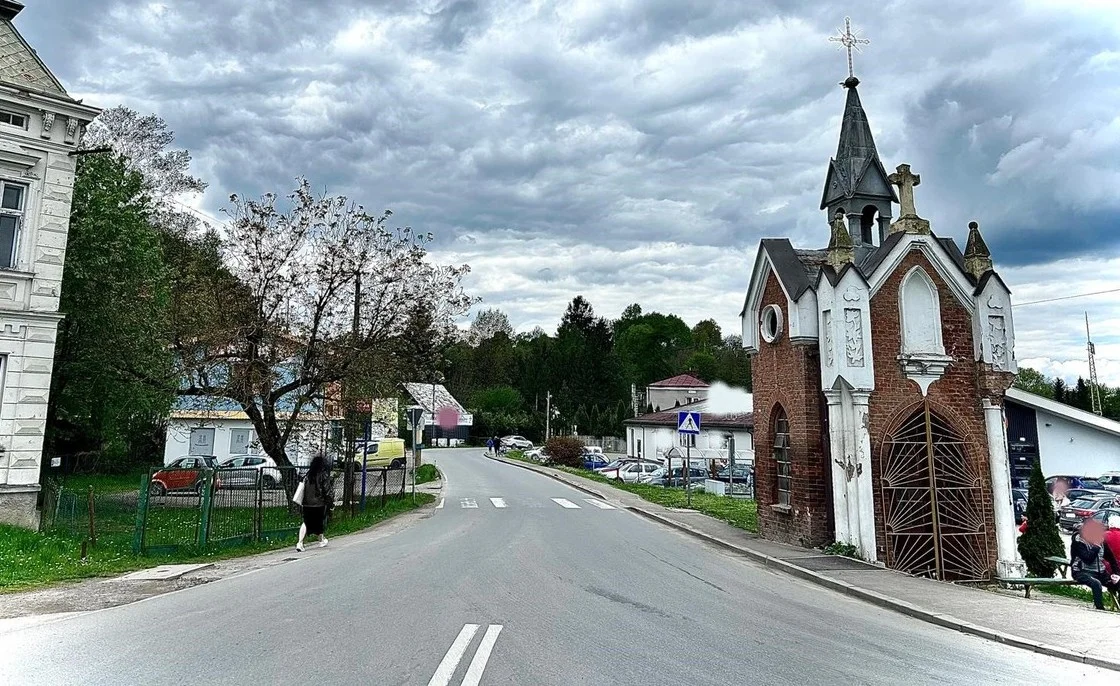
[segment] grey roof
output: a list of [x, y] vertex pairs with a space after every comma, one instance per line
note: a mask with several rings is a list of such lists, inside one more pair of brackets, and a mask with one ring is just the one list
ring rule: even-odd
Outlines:
[[779, 279], [794, 301], [798, 300], [803, 293], [811, 288], [812, 284], [806, 267], [788, 239], [762, 239], [760, 248], [766, 251]]
[[858, 80], [853, 78], [845, 82], [847, 96], [836, 156], [830, 162], [822, 195], [821, 209], [825, 209], [836, 200], [851, 198], [855, 195], [862, 179], [868, 173], [879, 174], [892, 202], [898, 202], [895, 192], [887, 180], [887, 174], [878, 155], [865, 111], [862, 107], [856, 87]]
[[427, 413], [434, 414], [440, 409], [447, 407], [452, 407], [459, 411], [461, 417], [467, 412], [442, 384], [437, 384], [418, 382], [403, 383], [404, 388], [415, 404], [420, 405]]
[[867, 275], [873, 273], [878, 267], [886, 256], [903, 237], [903, 232], [889, 234], [879, 247], [874, 249], [865, 256], [864, 260], [859, 263], [862, 274]]
[[965, 261], [964, 256], [955, 242], [951, 237], [937, 239], [945, 249], [960, 269], [967, 274], [965, 267]]
[[22, 89], [44, 93], [69, 100], [74, 100], [67, 95], [62, 85], [22, 37], [9, 20], [0, 19], [0, 81]]

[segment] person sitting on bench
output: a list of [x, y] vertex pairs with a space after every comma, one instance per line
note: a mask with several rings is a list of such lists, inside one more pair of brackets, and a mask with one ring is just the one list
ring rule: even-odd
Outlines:
[[1094, 606], [1100, 610], [1104, 609], [1102, 589], [1106, 588], [1114, 592], [1120, 588], [1120, 575], [1111, 570], [1120, 570], [1120, 566], [1110, 550], [1103, 545], [1105, 536], [1104, 524], [1096, 520], [1088, 519], [1082, 525], [1079, 532], [1074, 535], [1071, 544], [1071, 576], [1078, 582], [1089, 587], [1093, 596]]

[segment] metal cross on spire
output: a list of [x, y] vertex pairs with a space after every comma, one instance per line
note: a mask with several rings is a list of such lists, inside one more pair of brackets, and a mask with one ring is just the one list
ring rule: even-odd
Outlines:
[[845, 17], [844, 24], [844, 29], [840, 32], [840, 36], [829, 37], [829, 41], [839, 43], [846, 49], [849, 74], [849, 78], [854, 78], [853, 56], [852, 55], [853, 49], [857, 52], [861, 52], [860, 44], [869, 44], [871, 40], [858, 38], [857, 35], [852, 33], [850, 17]]

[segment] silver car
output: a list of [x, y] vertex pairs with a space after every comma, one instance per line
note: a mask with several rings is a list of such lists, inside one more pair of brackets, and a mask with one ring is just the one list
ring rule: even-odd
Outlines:
[[266, 489], [275, 489], [281, 484], [281, 474], [273, 458], [261, 455], [242, 455], [230, 457], [218, 465], [222, 486], [226, 488], [256, 488], [259, 472], [262, 486]]

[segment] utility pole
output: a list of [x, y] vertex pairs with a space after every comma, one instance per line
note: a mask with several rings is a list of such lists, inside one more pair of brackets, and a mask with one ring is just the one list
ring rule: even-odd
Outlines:
[[546, 395], [546, 421], [544, 442], [546, 443], [550, 437], [551, 402], [551, 393], [549, 390]]
[[[347, 384], [348, 405], [347, 410], [349, 417], [346, 428], [349, 435], [344, 437], [345, 449], [347, 453], [344, 459], [344, 483], [343, 504], [353, 516], [354, 464], [354, 459], [357, 453], [358, 418], [358, 394], [352, 377]], [[354, 307], [353, 313], [352, 332], [356, 346], [360, 334], [361, 288], [361, 271], [355, 271], [355, 282]], [[365, 445], [362, 449], [363, 473], [365, 464]]]
[[1100, 396], [1095, 359], [1095, 346], [1091, 339], [1089, 331], [1089, 322], [1087, 312], [1085, 312], [1085, 316], [1089, 370], [1089, 388], [1092, 412], [1099, 416], [1103, 414], [1103, 410]]

